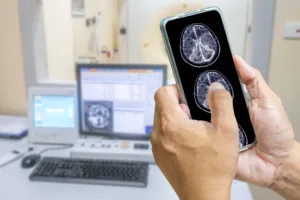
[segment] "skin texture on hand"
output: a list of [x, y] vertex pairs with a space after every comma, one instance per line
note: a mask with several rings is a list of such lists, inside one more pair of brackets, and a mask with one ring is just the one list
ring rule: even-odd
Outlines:
[[[284, 187], [279, 187], [277, 181], [283, 179], [278, 176], [288, 176], [283, 171], [290, 167], [289, 163], [294, 163], [297, 159], [300, 166], [299, 158], [294, 155], [300, 154], [298, 146], [299, 145], [295, 140], [294, 132], [291, 124], [285, 112], [281, 101], [276, 94], [272, 91], [264, 80], [262, 76], [258, 71], [247, 64], [242, 58], [236, 56], [234, 57], [236, 67], [242, 82], [246, 85], [251, 98], [249, 102], [249, 111], [252, 123], [255, 131], [257, 143], [255, 147], [247, 151], [241, 153], [238, 164], [237, 179], [245, 181], [263, 187], [268, 187], [284, 195], [285, 190], [279, 191]], [[295, 177], [297, 174], [295, 168], [293, 171]], [[299, 191], [298, 199], [300, 199], [300, 189]], [[300, 170], [298, 172], [298, 177], [300, 177]], [[276, 190], [274, 189], [273, 185], [276, 185]]]
[[209, 91], [208, 99], [212, 114], [211, 123], [201, 121], [191, 120], [188, 106], [179, 103], [179, 94], [176, 86], [169, 86], [161, 88], [155, 95], [156, 105], [154, 125], [153, 131], [151, 136], [152, 148], [155, 160], [157, 164], [176, 192], [180, 199], [184, 200], [205, 199], [214, 200], [229, 200], [232, 182], [236, 174], [239, 151], [239, 145], [238, 126], [234, 115], [232, 97], [224, 88], [221, 84], [213, 83]]
[[277, 192], [282, 195], [285, 199], [290, 200], [299, 200], [300, 198], [300, 145], [298, 144], [297, 143], [292, 154], [286, 162], [285, 162], [279, 167], [275, 176], [275, 179], [271, 189]]

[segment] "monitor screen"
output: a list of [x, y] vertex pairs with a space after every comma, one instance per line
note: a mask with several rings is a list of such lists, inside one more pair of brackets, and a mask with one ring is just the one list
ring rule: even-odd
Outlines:
[[38, 128], [74, 128], [75, 124], [75, 101], [76, 101], [75, 97], [71, 96], [52, 96], [47, 95], [43, 96], [35, 96], [33, 97], [34, 105], [34, 118], [33, 116], [34, 122], [34, 126]]
[[165, 68], [150, 69], [115, 67], [109, 66], [111, 67], [95, 68], [80, 68], [80, 91], [79, 96], [81, 107], [81, 128], [84, 133], [89, 133], [109, 135], [117, 134], [129, 135], [133, 136], [142, 135], [150, 136], [153, 126], [155, 105], [154, 96], [156, 91], [165, 84]]

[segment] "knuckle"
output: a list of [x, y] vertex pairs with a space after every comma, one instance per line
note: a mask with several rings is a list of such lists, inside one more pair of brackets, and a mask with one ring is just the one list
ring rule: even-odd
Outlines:
[[163, 134], [168, 135], [169, 135], [173, 134], [174, 130], [175, 125], [176, 127], [176, 123], [173, 122], [173, 120], [163, 120], [161, 124], [161, 129], [163, 133]]
[[254, 68], [254, 72], [255, 72], [257, 76], [258, 74], [259, 76], [260, 72], [257, 68]]
[[156, 92], [154, 97], [155, 101], [159, 101], [159, 99], [163, 93], [163, 90], [165, 90], [164, 87], [160, 87], [162, 88], [159, 88]]
[[227, 134], [234, 135], [236, 135], [232, 133], [238, 133], [238, 127], [236, 123], [232, 123], [228, 122], [229, 123], [225, 123], [219, 126], [219, 127], [223, 133], [227, 135]]
[[254, 68], [254, 70], [255, 74], [259, 77], [263, 77], [262, 73], [261, 72], [261, 71], [256, 68]]
[[237, 126], [233, 125], [235, 124], [230, 124], [228, 123], [223, 126], [223, 131], [225, 131], [227, 133], [232, 133], [236, 131], [237, 130]]
[[154, 131], [156, 132], [152, 132], [150, 139], [151, 145], [152, 146], [152, 150], [153, 152], [158, 150], [162, 145], [160, 136], [161, 132], [162, 131]]
[[156, 145], [158, 143], [157, 134], [156, 132], [152, 132], [151, 137], [150, 135], [150, 139], [152, 146]]
[[159, 144], [158, 139], [154, 138], [156, 139], [151, 138], [151, 142], [152, 150], [155, 150], [159, 148]]
[[168, 135], [172, 134], [176, 131], [177, 123], [178, 125], [178, 120], [176, 116], [175, 115], [171, 115], [165, 111], [160, 110], [159, 113], [159, 124], [158, 122], [155, 129], [152, 133], [151, 137], [154, 142], [156, 141], [157, 137], [159, 137], [161, 135]]
[[154, 98], [156, 102], [162, 101], [163, 99], [163, 97], [169, 96], [170, 92], [170, 86], [166, 86], [159, 88], [156, 92]]

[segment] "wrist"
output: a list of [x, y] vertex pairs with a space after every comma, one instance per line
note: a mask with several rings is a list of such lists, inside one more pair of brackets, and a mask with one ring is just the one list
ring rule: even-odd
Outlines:
[[300, 199], [300, 194], [299, 190], [300, 186], [300, 144], [296, 142], [290, 156], [285, 162], [281, 164], [279, 168], [277, 170], [275, 176], [275, 178], [271, 187], [272, 190], [278, 193], [286, 199], [289, 200], [293, 200]]
[[229, 181], [213, 180], [211, 179], [207, 181], [203, 181], [199, 184], [200, 183], [191, 183], [186, 185], [182, 191], [184, 191], [184, 193], [180, 196], [180, 200], [230, 200], [231, 189], [232, 183], [233, 180]]

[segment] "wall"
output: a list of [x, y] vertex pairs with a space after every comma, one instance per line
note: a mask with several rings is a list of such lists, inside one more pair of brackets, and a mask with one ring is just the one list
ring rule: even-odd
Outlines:
[[75, 70], [74, 45], [73, 32], [71, 10], [71, 1], [53, 0], [43, 0], [43, 5], [45, 25], [46, 48], [48, 64], [48, 72], [50, 77], [57, 80], [75, 79]]
[[282, 99], [288, 114], [290, 118], [297, 134], [297, 138], [300, 142], [300, 107], [299, 102], [300, 96], [299, 79], [298, 75], [300, 74], [300, 61], [299, 57], [300, 53], [300, 39], [296, 40], [286, 40], [283, 38], [284, 24], [285, 21], [296, 20], [300, 21], [300, 0], [290, 0], [288, 1], [278, 0], [276, 20], [275, 22], [273, 44], [272, 53], [271, 66], [269, 74], [269, 82], [271, 86], [277, 93]]
[[254, 0], [249, 0], [248, 3], [249, 4], [248, 9], [248, 33], [246, 37], [246, 44], [244, 57], [247, 62], [250, 63], [251, 63], [252, 59], [252, 46], [253, 38], [252, 25], [253, 21], [254, 7]]
[[0, 3], [0, 71], [0, 114], [22, 115], [26, 115], [27, 103], [26, 94], [24, 81], [23, 62], [21, 45], [20, 32], [19, 20], [18, 13], [18, 7], [17, 0], [13, 0], [5, 1], [1, 0]]
[[85, 17], [73, 17], [73, 23], [75, 52], [76, 56], [80, 57], [96, 57], [96, 52], [92, 49], [89, 48], [89, 44], [92, 34], [95, 29], [95, 26], [90, 27], [86, 27], [86, 18], [91, 18], [97, 15], [98, 11], [101, 13], [100, 20], [100, 26], [98, 30], [100, 34], [99, 35], [100, 42], [99, 45], [107, 47], [111, 52], [116, 46], [115, 40], [116, 42], [115, 33], [117, 29], [119, 16], [118, 11], [118, 6], [119, 0], [85, 0]]
[[[96, 16], [98, 12], [101, 12], [98, 31], [99, 39], [98, 43], [100, 47], [105, 46], [111, 51], [116, 46], [115, 31], [118, 24], [118, 0], [85, 0], [85, 13], [83, 17], [73, 17], [71, 13], [71, 1], [51, 0], [43, 0], [44, 8], [45, 27], [47, 51], [48, 68], [48, 72], [51, 79], [60, 80], [75, 80], [75, 62], [77, 57], [96, 57], [96, 49], [90, 49], [89, 44], [94, 30], [94, 26], [90, 28], [86, 27], [86, 18], [90, 18]], [[106, 62], [106, 56], [100, 56], [101, 62]]]
[[[111, 51], [116, 47], [120, 47], [120, 54], [126, 54], [129, 59], [124, 59], [120, 62], [128, 61], [132, 63], [169, 63], [158, 26], [160, 19], [166, 16], [201, 8], [206, 6], [217, 5], [223, 10], [225, 20], [232, 46], [233, 52], [244, 55], [245, 51], [245, 43], [247, 15], [247, 7], [250, 0], [233, 0], [224, 4], [223, 0], [179, 0], [165, 1], [157, 0], [137, 1], [127, 0], [130, 12], [122, 16], [128, 19], [127, 25], [128, 31], [128, 36], [125, 40], [127, 47], [118, 46], [118, 40], [116, 39], [120, 6], [118, 5], [124, 5], [125, 0], [85, 0], [85, 17], [73, 17], [70, 15], [71, 1], [51, 0], [44, 0], [45, 24], [48, 61], [48, 70], [51, 78], [60, 80], [65, 79], [74, 79], [74, 62], [77, 57], [96, 57], [96, 47], [90, 48], [89, 44], [95, 27], [86, 27], [85, 20], [94, 16], [99, 12], [101, 12], [100, 20], [98, 50], [101, 51], [101, 47], [104, 46]], [[101, 63], [107, 61], [105, 55], [101, 54], [98, 58]], [[172, 73], [169, 73], [169, 79], [173, 79]]]
[[[291, 0], [287, 1], [281, 0], [277, 0], [274, 31], [273, 38], [273, 42], [269, 75], [269, 83], [272, 89], [280, 96], [282, 100], [289, 117], [294, 127], [297, 139], [300, 141], [300, 107], [299, 100], [300, 98], [299, 79], [298, 75], [300, 74], [300, 61], [299, 57], [300, 53], [300, 40], [285, 40], [283, 36], [283, 32], [284, 22], [287, 20], [296, 20], [300, 21], [300, 0]], [[252, 187], [255, 199], [259, 200], [266, 199], [279, 200], [284, 199], [273, 193], [267, 190], [261, 189], [256, 187]]]

